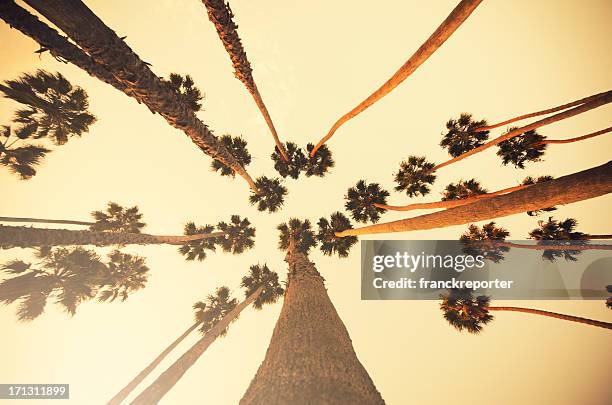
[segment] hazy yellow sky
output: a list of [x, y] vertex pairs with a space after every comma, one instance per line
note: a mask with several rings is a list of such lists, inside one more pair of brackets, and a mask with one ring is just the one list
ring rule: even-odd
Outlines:
[[[257, 228], [256, 248], [243, 255], [212, 254], [202, 263], [185, 262], [172, 246], [129, 247], [123, 250], [144, 255], [151, 270], [148, 286], [121, 304], [84, 303], [70, 319], [50, 303], [44, 315], [29, 324], [16, 323], [14, 306], [1, 308], [0, 383], [70, 383], [72, 404], [104, 403], [193, 322], [191, 305], [221, 285], [236, 288], [249, 265], [264, 262], [284, 276], [283, 254], [278, 251], [276, 225], [295, 215], [315, 221], [343, 207], [345, 190], [361, 178], [393, 188], [392, 175], [407, 154], [423, 155], [438, 163], [449, 156], [437, 146], [446, 120], [465, 111], [493, 122], [519, 114], [552, 106], [609, 89], [612, 82], [612, 3], [608, 1], [484, 1], [462, 27], [411, 77], [390, 95], [339, 130], [329, 144], [337, 164], [329, 176], [286, 181], [289, 192], [283, 211], [273, 214], [261, 213], [247, 204], [248, 189], [242, 179], [231, 181], [210, 171], [210, 161], [181, 133], [147, 108], [72, 66], [60, 63], [45, 53], [39, 60], [34, 42], [0, 22], [0, 81], [40, 68], [59, 72], [88, 91], [92, 110], [99, 120], [86, 135], [52, 151], [34, 179], [24, 182], [0, 169], [0, 215], [84, 219], [111, 200], [141, 207], [149, 233], [180, 234], [184, 222], [215, 223], [235, 213], [248, 217]], [[609, 331], [521, 314], [503, 313], [479, 336], [460, 335], [443, 321], [436, 302], [360, 301], [359, 247], [347, 259], [327, 258], [317, 251], [310, 256], [327, 281], [329, 293], [352, 338], [357, 353], [387, 403], [392, 404], [604, 404], [612, 395], [610, 383], [612, 340]], [[458, 1], [359, 1], [236, 0], [231, 3], [256, 81], [282, 139], [299, 143], [316, 142], [340, 115], [353, 107], [393, 73], [449, 13]], [[162, 77], [174, 72], [191, 75], [207, 96], [200, 117], [218, 134], [243, 135], [254, 158], [248, 169], [252, 176], [276, 175], [269, 157], [274, 145], [250, 95], [233, 76], [230, 61], [200, 1], [105, 1], [86, 3]], [[248, 308], [224, 339], [218, 340], [163, 400], [164, 404], [234, 404], [240, 399], [264, 356], [280, 307], [281, 302], [258, 312]], [[609, 161], [612, 139], [606, 136], [572, 145], [551, 145], [543, 162], [529, 164], [525, 171], [502, 166], [493, 149], [441, 170], [433, 192], [422, 201], [438, 201], [440, 192], [449, 182], [475, 177], [491, 190], [517, 185], [526, 175], [564, 175]], [[576, 217], [583, 233], [611, 233], [610, 195], [560, 208], [554, 217]], [[540, 130], [550, 138], [567, 138], [609, 127], [612, 108], [607, 106]], [[611, 321], [612, 313], [601, 302], [509, 302]], [[381, 239], [456, 239], [466, 226], [377, 237]], [[518, 240], [534, 227], [538, 219], [522, 214], [498, 220]], [[0, 124], [8, 123], [18, 104], [0, 98]], [[193, 334], [146, 382], [151, 381], [198, 338]], [[25, 255], [22, 249], [0, 251], [0, 262]], [[390, 203], [405, 203], [407, 196], [392, 192]], [[399, 213], [382, 216], [385, 221], [406, 217]]]

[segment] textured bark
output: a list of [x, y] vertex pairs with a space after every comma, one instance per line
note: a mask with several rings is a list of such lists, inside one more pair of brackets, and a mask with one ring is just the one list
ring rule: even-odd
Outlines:
[[532, 146], [536, 146], [540, 144], [564, 144], [582, 141], [588, 139], [601, 135], [608, 133], [612, 131], [612, 127], [608, 127], [608, 128], [598, 131], [585, 135], [577, 137], [567, 139], [559, 140], [554, 140], [546, 139], [535, 144]]
[[606, 94], [606, 92], [600, 93], [584, 98], [565, 104], [555, 107], [515, 117], [505, 121], [490, 125], [477, 128], [474, 130], [477, 132], [487, 131], [506, 125], [529, 118], [531, 118], [556, 112], [570, 108], [588, 102]]
[[464, 159], [470, 156], [483, 151], [511, 138], [515, 137], [531, 130], [560, 121], [591, 110], [606, 104], [612, 102], [612, 91], [608, 91], [601, 96], [595, 99], [568, 110], [562, 112], [527, 125], [510, 131], [505, 134], [494, 139], [484, 144], [436, 166], [432, 170], [432, 172], [456, 162]]
[[180, 99], [177, 93], [152, 72], [148, 65], [139, 58], [124, 41], [120, 38], [84, 4], [79, 0], [26, 0], [26, 3], [42, 14], [71, 38], [97, 63], [104, 66], [113, 76], [127, 88], [126, 94], [145, 104], [152, 111], [159, 113], [172, 126], [183, 131], [204, 153], [230, 167], [247, 181], [253, 191], [258, 192], [254, 182], [247, 172], [203, 122], [199, 120], [192, 109]]
[[190, 241], [222, 236], [224, 232], [216, 232], [207, 234], [189, 235], [154, 235], [138, 233], [121, 233], [84, 230], [53, 229], [9, 226], [0, 225], [0, 247], [5, 248], [19, 247], [24, 248], [50, 246], [75, 245], [92, 245], [99, 246], [141, 244], [165, 244], [180, 245]]
[[347, 331], [329, 298], [322, 278], [314, 266], [303, 253], [289, 251], [286, 260], [289, 264], [288, 284], [286, 290], [283, 307], [276, 325], [264, 360], [241, 401], [240, 405], [329, 404], [385, 404], [365, 369], [358, 359]]
[[80, 221], [72, 220], [50, 219], [33, 218], [19, 217], [0, 217], [0, 222], [9, 222], [32, 223], [47, 223], [64, 224], [79, 225], [83, 225], [90, 226], [95, 224], [95, 222]]
[[278, 135], [268, 111], [254, 81], [252, 74], [252, 70], [240, 38], [237, 32], [238, 27], [233, 20], [233, 14], [228, 3], [226, 3], [222, 0], [202, 0], [207, 10], [209, 20], [213, 23], [220, 38], [226, 50], [229, 55], [235, 70], [234, 74], [245, 86], [254, 99], [256, 104], [263, 116], [271, 132], [277, 147], [285, 160], [289, 161], [287, 153], [283, 144], [279, 139]]
[[130, 404], [135, 405], [146, 405], [157, 404], [162, 398], [196, 362], [206, 350], [227, 327], [239, 316], [242, 311], [256, 300], [263, 290], [264, 286], [261, 286], [242, 302], [231, 311], [212, 328], [165, 371]]
[[612, 161], [600, 166], [533, 185], [524, 189], [457, 207], [416, 217], [391, 222], [372, 225], [343, 231], [335, 234], [339, 237], [345, 236], [433, 229], [476, 222], [544, 208], [576, 202], [600, 196], [612, 192]]
[[336, 122], [325, 136], [320, 140], [311, 153], [311, 158], [323, 144], [330, 139], [339, 127], [365, 110], [388, 94], [393, 90], [415, 71], [422, 64], [445, 42], [471, 14], [481, 2], [483, 0], [461, 0], [449, 15], [434, 32], [395, 74], [372, 94], [349, 112], [344, 115]]
[[118, 393], [106, 404], [108, 405], [120, 405], [123, 400], [150, 374], [167, 356], [173, 349], [177, 346], [201, 324], [198, 321], [189, 328], [171, 344], [159, 355], [143, 370], [133, 379]]
[[487, 307], [486, 309], [490, 311], [509, 311], [527, 313], [545, 316], [589, 325], [608, 329], [612, 329], [612, 323], [600, 321], [574, 316], [552, 312], [541, 310], [528, 308], [516, 307], [506, 307], [497, 306], [493, 307]]

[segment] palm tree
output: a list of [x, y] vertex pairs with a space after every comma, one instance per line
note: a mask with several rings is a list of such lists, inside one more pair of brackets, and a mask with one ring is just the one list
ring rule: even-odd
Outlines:
[[71, 136], [80, 136], [88, 131], [90, 125], [96, 121], [95, 116], [88, 111], [89, 106], [87, 93], [80, 87], [74, 86], [60, 73], [51, 73], [38, 69], [35, 74], [24, 74], [17, 79], [5, 81], [5, 85], [0, 84], [0, 91], [7, 97], [27, 106], [16, 111], [14, 122], [19, 124], [15, 131], [18, 138], [23, 139], [32, 138], [36, 139], [49, 138], [57, 145], [64, 145]]
[[144, 288], [148, 279], [148, 273], [149, 269], [146, 265], [145, 259], [141, 257], [123, 253], [115, 249], [108, 257], [109, 261], [104, 269], [97, 298], [101, 302], [112, 302], [119, 298], [122, 302], [126, 300], [130, 294]]
[[196, 112], [202, 109], [201, 101], [204, 97], [200, 89], [195, 86], [195, 83], [190, 75], [183, 76], [176, 73], [170, 73], [168, 80], [163, 80], [169, 87], [179, 95], [180, 100], [189, 106], [192, 110]]
[[278, 147], [275, 147], [275, 150], [271, 157], [274, 162], [274, 167], [281, 177], [285, 178], [289, 176], [294, 179], [298, 178], [301, 171], [305, 170], [309, 160], [304, 153], [302, 149], [292, 142], [286, 142], [286, 157], [280, 153]]
[[544, 139], [539, 142], [540, 143], [533, 146], [539, 146], [539, 144], [545, 144], [543, 145], [550, 144], [565, 144], [577, 142], [589, 139], [608, 133], [612, 132], [612, 126], [604, 129], [584, 135], [567, 139], [554, 139], [556, 140], [548, 139]]
[[93, 231], [104, 231], [128, 233], [140, 233], [141, 231], [146, 225], [142, 220], [142, 214], [137, 206], [126, 208], [114, 202], [108, 202], [106, 212], [102, 211], [94, 211], [90, 214], [94, 217], [95, 221], [89, 228]]
[[368, 183], [364, 180], [359, 180], [355, 186], [348, 189], [345, 199], [345, 208], [350, 212], [352, 217], [355, 221], [365, 223], [369, 222], [376, 223], [379, 221], [381, 214], [386, 211], [375, 204], [385, 205], [389, 192], [381, 188], [378, 183]]
[[273, 272], [264, 264], [251, 266], [248, 274], [242, 278], [241, 286], [245, 289], [245, 300], [238, 305], [235, 299], [229, 300], [229, 290], [226, 286], [218, 289], [215, 296], [209, 296], [206, 303], [200, 303], [195, 305], [203, 309], [197, 319], [202, 320], [201, 332], [205, 335], [199, 340], [166, 370], [131, 403], [134, 404], [148, 404], [157, 403], [182, 377], [195, 363], [215, 340], [220, 336], [224, 336], [230, 324], [235, 321], [243, 310], [250, 305], [259, 311], [266, 304], [274, 303], [283, 295], [284, 291], [279, 282], [277, 273]]
[[[28, 4], [43, 15], [76, 42], [84, 52], [91, 56], [91, 60], [125, 86], [124, 93], [147, 106], [150, 110], [163, 116], [170, 125], [184, 132], [203, 152], [229, 166], [247, 182], [253, 191], [257, 191], [255, 184], [251, 177], [229, 151], [224, 147], [203, 122], [197, 118], [193, 109], [181, 99], [180, 95], [152, 72], [148, 64], [141, 60], [121, 38], [101, 21], [86, 5], [79, 1], [54, 0], [48, 1], [28, 0]], [[49, 27], [35, 18], [28, 18], [19, 22], [15, 27], [41, 44], [47, 46], [54, 53], [82, 68], [86, 69], [88, 65], [82, 64], [80, 60], [74, 60], [72, 54], [64, 51], [71, 49], [67, 44], [67, 40], [53, 36], [53, 42], [49, 42]], [[4, 3], [0, 10], [2, 18], [10, 24], [26, 11], [13, 4], [4, 8]], [[108, 77], [98, 69], [86, 70], [91, 75], [105, 81]]]
[[452, 183], [448, 185], [443, 193], [442, 201], [450, 201], [467, 199], [475, 196], [487, 194], [489, 192], [475, 179], [471, 179], [469, 180], [461, 180], [457, 183]]
[[329, 131], [318, 143], [311, 153], [312, 157], [324, 143], [331, 138], [338, 128], [349, 120], [356, 116], [388, 94], [407, 78], [437, 50], [456, 30], [470, 15], [482, 0], [461, 0], [459, 3], [442, 23], [411, 57], [404, 64], [395, 74], [373, 93], [358, 105], [339, 119], [332, 127]]
[[[218, 139], [228, 149], [239, 163], [244, 167], [248, 166], [251, 162], [252, 157], [247, 149], [247, 142], [241, 136], [235, 137], [227, 134]], [[223, 176], [235, 176], [235, 172], [231, 167], [227, 166], [220, 161], [216, 159], [211, 164], [212, 170], [219, 173]]]
[[214, 235], [214, 237], [208, 237], [203, 239], [188, 241], [179, 248], [179, 252], [183, 255], [190, 261], [194, 260], [203, 261], [206, 257], [206, 250], [216, 251], [216, 245], [220, 245], [223, 251], [235, 254], [240, 254], [254, 246], [255, 228], [251, 227], [250, 221], [246, 218], [242, 219], [239, 215], [232, 215], [229, 223], [221, 221], [217, 225], [218, 232], [213, 232], [214, 226], [210, 225], [202, 226], [196, 226], [192, 221], [185, 225], [185, 235]]
[[[10, 171], [16, 174], [23, 180], [28, 180], [36, 174], [36, 166], [40, 165], [46, 155], [50, 150], [41, 145], [26, 144], [14, 146], [16, 143], [21, 141], [20, 137], [14, 140], [11, 139], [11, 127], [3, 125], [0, 129], [0, 164], [7, 167]], [[12, 142], [9, 144], [9, 139]]]
[[[497, 155], [502, 157], [503, 166], [512, 163], [516, 168], [525, 169], [524, 162], [531, 161], [536, 162], [541, 160], [541, 156], [543, 156], [547, 146], [543, 141], [547, 138], [539, 134], [533, 129], [522, 134], [509, 139], [498, 144], [498, 150]], [[517, 129], [515, 126], [507, 131], [509, 132]]]
[[308, 261], [307, 250], [314, 245], [309, 222], [293, 219], [280, 226], [280, 248], [287, 251], [286, 258], [289, 268], [288, 279], [283, 306], [277, 322], [265, 358], [239, 404], [292, 404], [296, 403], [321, 404], [343, 403], [358, 404], [383, 404], [384, 402], [364, 367], [358, 360], [348, 333], [329, 298], [323, 279], [312, 262]]
[[[203, 239], [186, 242], [179, 248], [179, 252], [189, 261], [197, 260], [202, 261], [207, 257], [206, 250], [216, 251], [217, 238], [206, 238]], [[184, 228], [184, 235], [200, 235], [213, 233], [214, 226], [210, 225], [200, 226], [196, 226], [194, 222], [188, 222]]]
[[575, 322], [608, 329], [612, 329], [612, 323], [605, 322], [584, 318], [536, 309], [517, 307], [496, 307], [490, 306], [491, 297], [487, 296], [482, 296], [474, 297], [471, 289], [452, 289], [447, 293], [440, 295], [441, 301], [440, 307], [446, 320], [459, 331], [465, 330], [470, 333], [477, 334], [482, 331], [483, 326], [489, 323], [493, 320], [493, 315], [489, 314], [490, 311], [510, 311], [534, 314]]
[[602, 165], [558, 178], [529, 186], [513, 192], [437, 212], [387, 223], [377, 224], [347, 230], [337, 233], [339, 237], [392, 232], [401, 232], [431, 229], [482, 221], [528, 211], [534, 211], [543, 208], [585, 200], [607, 194], [612, 192], [612, 161]]
[[436, 176], [432, 171], [434, 164], [427, 161], [425, 157], [409, 156], [408, 158], [400, 163], [400, 168], [395, 175], [395, 181], [398, 185], [394, 187], [396, 191], [405, 191], [408, 196], [412, 197], [420, 195], [424, 196], [430, 192], [430, 188], [429, 185], [435, 181]]
[[271, 179], [265, 176], [261, 176], [256, 180], [255, 185], [257, 191], [252, 191], [249, 200], [252, 205], [256, 204], [259, 211], [267, 211], [272, 213], [278, 211], [283, 204], [285, 196], [287, 195], [287, 188], [283, 186], [281, 180], [277, 178]]
[[318, 223], [319, 228], [316, 237], [317, 241], [321, 243], [320, 248], [323, 253], [330, 256], [336, 252], [340, 258], [348, 257], [349, 252], [353, 245], [357, 244], [358, 238], [356, 237], [349, 237], [339, 238], [334, 235], [337, 233], [353, 227], [350, 221], [346, 216], [339, 212], [335, 212], [331, 214], [330, 220], [321, 217]]
[[461, 235], [459, 240], [465, 245], [464, 253], [474, 256], [481, 255], [486, 259], [497, 263], [504, 259], [504, 254], [511, 249], [507, 246], [489, 242], [493, 241], [497, 242], [505, 240], [510, 234], [506, 229], [496, 226], [494, 222], [489, 222], [480, 228], [474, 224], [470, 224], [467, 231]]
[[322, 177], [335, 165], [331, 151], [327, 146], [321, 146], [314, 152], [314, 144], [308, 143], [306, 148], [308, 153], [308, 161], [305, 170], [307, 177], [315, 176]]
[[451, 118], [446, 124], [447, 133], [443, 134], [443, 138], [439, 145], [443, 148], [448, 149], [449, 154], [454, 158], [468, 151], [484, 144], [489, 137], [489, 131], [482, 131], [476, 132], [475, 129], [486, 125], [486, 120], [476, 121], [472, 119], [472, 115], [467, 113], [462, 113], [458, 119]]
[[[551, 180], [555, 178], [548, 175], [543, 176], [539, 176], [535, 178], [530, 176], [528, 176], [522, 181], [521, 185], [529, 186], [530, 185]], [[548, 207], [537, 210], [531, 211], [527, 211], [527, 215], [532, 216], [537, 216], [543, 212], [551, 212], [556, 210], [556, 207]]]

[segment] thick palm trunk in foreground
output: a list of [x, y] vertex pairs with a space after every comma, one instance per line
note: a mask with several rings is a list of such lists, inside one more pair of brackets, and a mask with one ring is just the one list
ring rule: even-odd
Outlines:
[[571, 203], [601, 196], [612, 192], [612, 161], [600, 166], [532, 185], [524, 189], [457, 207], [416, 217], [391, 222], [372, 225], [343, 231], [336, 234], [337, 237], [364, 235], [368, 234], [411, 231], [433, 229], [476, 222], [549, 207]]
[[272, 120], [259, 92], [252, 76], [252, 69], [248, 60], [237, 31], [237, 26], [232, 19], [233, 15], [229, 6], [224, 0], [202, 0], [207, 10], [209, 20], [213, 23], [220, 38], [226, 50], [229, 55], [235, 70], [234, 74], [245, 86], [254, 99], [256, 104], [263, 116], [270, 130], [278, 149], [285, 160], [288, 161], [288, 155], [282, 142], [280, 141]]
[[167, 356], [173, 349], [177, 346], [200, 325], [200, 322], [195, 323], [170, 345], [159, 355], [143, 370], [133, 379], [118, 393], [106, 404], [108, 405], [120, 405], [123, 400], [156, 368]]
[[358, 359], [354, 350], [348, 333], [329, 298], [322, 278], [314, 266], [303, 253], [289, 251], [286, 260], [289, 264], [288, 282], [282, 309], [271, 339], [265, 358], [239, 404], [244, 405], [327, 404], [385, 404], [365, 369]]
[[247, 181], [253, 191], [258, 192], [253, 180], [242, 166], [222, 143], [217, 139], [203, 122], [199, 120], [192, 109], [180, 99], [179, 95], [154, 74], [146, 63], [139, 58], [126, 43], [122, 40], [93, 13], [85, 4], [78, 0], [27, 0], [26, 3], [42, 14], [71, 38], [98, 64], [104, 66], [116, 79], [127, 87], [126, 94], [145, 104], [150, 110], [159, 113], [172, 126], [183, 131], [203, 152], [231, 168]]
[[393, 90], [415, 71], [422, 64], [443, 44], [472, 13], [482, 0], [461, 0], [449, 15], [434, 32], [395, 74], [373, 93], [358, 105], [339, 119], [332, 127], [329, 131], [318, 143], [309, 155], [313, 156], [316, 152], [326, 141], [330, 139], [339, 127], [365, 110], [388, 94]]
[[50, 219], [37, 218], [17, 217], [0, 217], [0, 222], [9, 222], [32, 223], [50, 223], [61, 224], [80, 225], [84, 225], [88, 226], [95, 225], [95, 222], [80, 221], [74, 220]]
[[527, 313], [545, 316], [589, 325], [608, 329], [612, 329], [612, 323], [600, 321], [558, 313], [535, 309], [519, 307], [507, 307], [495, 306], [485, 308], [489, 311], [509, 311]]
[[181, 245], [190, 241], [223, 236], [225, 232], [216, 232], [207, 234], [185, 235], [155, 235], [136, 233], [102, 232], [98, 231], [82, 230], [52, 229], [8, 226], [0, 225], [0, 247], [4, 248], [21, 247], [21, 248], [51, 246], [74, 245], [92, 245], [99, 246], [141, 244], [164, 244]]
[[265, 287], [261, 286], [241, 303], [238, 305], [224, 317], [178, 359], [165, 371], [130, 404], [135, 405], [146, 405], [157, 404], [162, 398], [180, 379], [199, 358], [224, 330], [239, 316], [242, 311], [256, 300]]

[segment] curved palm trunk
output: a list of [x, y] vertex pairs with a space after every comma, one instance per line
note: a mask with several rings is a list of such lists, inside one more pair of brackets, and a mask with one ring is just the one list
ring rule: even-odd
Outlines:
[[577, 137], [567, 139], [559, 140], [552, 140], [546, 139], [537, 143], [534, 146], [541, 144], [564, 144], [582, 141], [588, 139], [601, 135], [608, 133], [612, 131], [612, 127], [608, 127], [608, 128], [598, 131], [585, 135]]
[[421, 209], [451, 208], [472, 203], [476, 201], [493, 197], [522, 189], [531, 186], [529, 185], [518, 185], [520, 186], [515, 186], [489, 193], [477, 195], [471, 197], [458, 200], [441, 201], [435, 202], [410, 204], [405, 206], [393, 206], [376, 203], [372, 204], [376, 207], [383, 209], [397, 211], [407, 211]]
[[612, 102], [612, 91], [608, 91], [601, 96], [595, 99], [581, 105], [527, 125], [510, 131], [480, 146], [436, 166], [431, 170], [432, 172], [480, 152], [497, 145], [502, 142], [531, 130], [560, 121], [591, 110], [606, 104]]
[[339, 119], [313, 149], [310, 155], [312, 158], [316, 152], [324, 143], [330, 139], [339, 127], [365, 110], [388, 94], [393, 90], [415, 71], [422, 64], [445, 42], [471, 14], [481, 2], [483, 0], [461, 0], [459, 3], [442, 23], [433, 33], [396, 73], [372, 94], [358, 105]]
[[238, 26], [232, 20], [233, 14], [228, 3], [223, 0], [201, 0], [206, 8], [209, 19], [214, 25], [219, 36], [226, 50], [229, 55], [235, 70], [234, 74], [245, 86], [254, 99], [268, 126], [278, 149], [285, 160], [289, 161], [287, 153], [284, 146], [280, 141], [272, 120], [253, 79], [251, 67], [237, 31]]
[[412, 218], [351, 229], [335, 234], [339, 237], [345, 236], [433, 229], [476, 222], [549, 207], [576, 202], [600, 196], [612, 192], [612, 161], [600, 166], [540, 183], [534, 184], [524, 189], [453, 208]]
[[189, 328], [171, 344], [159, 355], [143, 370], [133, 379], [118, 393], [106, 404], [109, 405], [120, 405], [123, 400], [150, 374], [167, 356], [173, 349], [177, 346], [194, 330], [201, 324], [198, 321]]
[[0, 217], [0, 222], [9, 222], [32, 223], [49, 223], [64, 224], [79, 225], [83, 225], [90, 226], [95, 224], [95, 222], [80, 221], [72, 220], [50, 219], [35, 218], [19, 217]]
[[193, 110], [179, 98], [177, 94], [150, 70], [148, 65], [139, 58], [126, 43], [122, 40], [108, 27], [84, 4], [78, 0], [27, 0], [26, 3], [42, 14], [71, 38], [98, 64], [104, 66], [113, 76], [117, 80], [129, 89], [126, 94], [145, 104], [150, 110], [159, 113], [172, 126], [181, 130], [205, 153], [229, 167], [245, 179], [254, 192], [259, 192], [252, 178], [229, 151], [197, 116]]
[[612, 323], [600, 321], [574, 316], [552, 312], [541, 310], [528, 308], [518, 307], [507, 307], [495, 306], [485, 308], [490, 311], [509, 311], [527, 313], [551, 317], [568, 321], [580, 323], [589, 325], [608, 329], [612, 329]]
[[490, 130], [522, 120], [548, 114], [555, 112], [561, 111], [593, 100], [606, 94], [606, 92], [600, 93], [584, 98], [562, 105], [548, 109], [515, 117], [505, 121], [490, 125], [481, 127], [475, 129], [475, 132], [489, 131]]
[[241, 405], [262, 404], [268, 405], [289, 404], [385, 404], [365, 369], [357, 358], [348, 333], [329, 298], [322, 278], [314, 266], [303, 253], [292, 251], [291, 247], [286, 259], [289, 264], [288, 284], [286, 290], [283, 307], [276, 325], [264, 360], [240, 402]]
[[242, 311], [256, 300], [263, 290], [263, 285], [259, 288], [231, 311], [212, 328], [165, 371], [130, 404], [135, 405], [146, 405], [157, 404], [162, 398], [180, 379], [225, 329], [239, 316]]
[[99, 246], [141, 244], [165, 244], [180, 245], [191, 241], [222, 236], [225, 232], [216, 232], [207, 234], [187, 235], [155, 235], [136, 233], [123, 233], [82, 230], [52, 229], [8, 226], [0, 225], [0, 247], [4, 248], [21, 247], [21, 248], [66, 245], [92, 245]]

